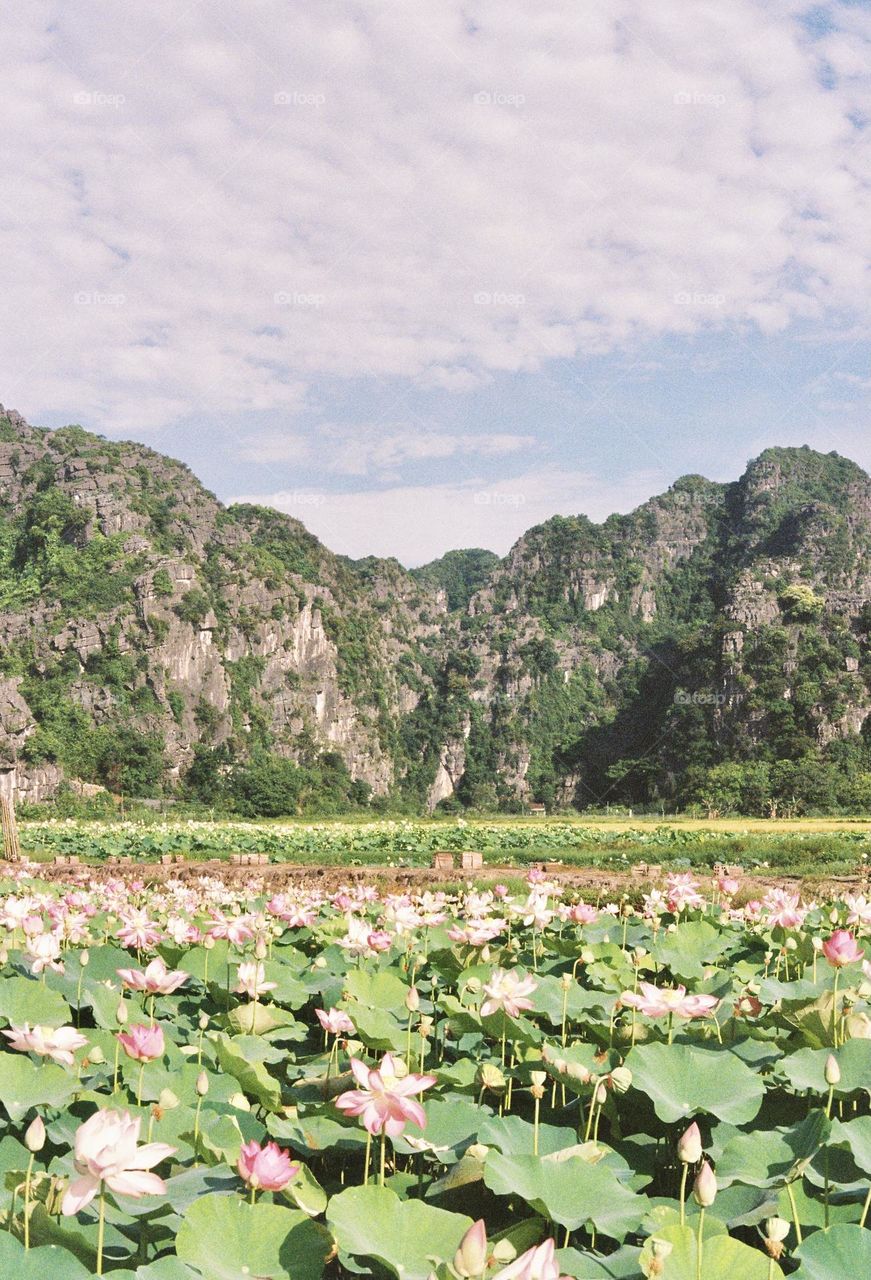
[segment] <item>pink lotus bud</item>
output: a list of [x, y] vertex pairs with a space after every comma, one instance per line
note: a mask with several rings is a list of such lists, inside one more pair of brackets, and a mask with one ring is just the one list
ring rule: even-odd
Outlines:
[[480, 1218], [467, 1231], [463, 1237], [453, 1259], [453, 1268], [457, 1275], [467, 1280], [483, 1275], [487, 1265], [488, 1247], [485, 1222]]
[[685, 1164], [696, 1164], [701, 1159], [703, 1150], [701, 1135], [697, 1123], [693, 1122], [679, 1139], [677, 1148], [680, 1161]]
[[701, 1168], [696, 1176], [693, 1188], [693, 1196], [700, 1207], [707, 1208], [713, 1205], [717, 1192], [717, 1185], [716, 1178], [708, 1162], [704, 1161]]
[[837, 1086], [841, 1079], [841, 1071], [837, 1060], [834, 1055], [830, 1053], [827, 1058], [825, 1063], [824, 1074], [826, 1084], [831, 1087]]
[[46, 1132], [43, 1120], [38, 1114], [31, 1123], [25, 1133], [25, 1145], [30, 1152], [35, 1154], [41, 1150], [45, 1143], [46, 1137]]

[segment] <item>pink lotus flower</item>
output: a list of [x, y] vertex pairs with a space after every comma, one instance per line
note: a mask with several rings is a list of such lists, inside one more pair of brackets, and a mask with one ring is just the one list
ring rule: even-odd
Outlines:
[[529, 976], [523, 976], [517, 971], [507, 971], [497, 968], [492, 975], [489, 983], [484, 984], [483, 991], [487, 998], [483, 1003], [480, 1011], [482, 1016], [488, 1016], [502, 1009], [511, 1017], [519, 1017], [521, 1012], [532, 1008], [532, 1002], [527, 998], [537, 989], [538, 983]]
[[494, 1275], [490, 1280], [568, 1280], [567, 1276], [562, 1278], [555, 1257], [555, 1244], [552, 1238], [537, 1246], [532, 1247]]
[[128, 949], [133, 948], [141, 950], [153, 947], [162, 939], [162, 934], [156, 923], [148, 919], [146, 913], [141, 911], [130, 915], [123, 927], [118, 930], [116, 936]]
[[385, 952], [391, 948], [393, 941], [392, 934], [382, 930], [376, 930], [369, 933], [367, 941], [370, 949], [375, 952]]
[[598, 918], [598, 910], [590, 904], [581, 902], [570, 908], [569, 917], [574, 923], [584, 925], [594, 923]]
[[118, 1033], [118, 1040], [129, 1057], [140, 1062], [145, 1062], [153, 1060], [162, 1056], [165, 1048], [163, 1029], [157, 1024], [150, 1026], [138, 1024], [132, 1026], [129, 1032]]
[[182, 971], [169, 971], [161, 957], [157, 957], [148, 964], [144, 972], [137, 969], [117, 969], [117, 973], [127, 988], [152, 994], [171, 994], [186, 982], [190, 975]]
[[23, 1027], [13, 1026], [2, 1033], [9, 1039], [11, 1048], [15, 1050], [34, 1053], [40, 1056], [47, 1057], [57, 1064], [71, 1066], [74, 1062], [74, 1052], [88, 1044], [87, 1039], [71, 1026], [61, 1027], [55, 1030], [44, 1026], [31, 1026], [26, 1022]]
[[317, 1009], [315, 1013], [323, 1029], [329, 1034], [336, 1036], [343, 1034], [352, 1035], [356, 1032], [353, 1022], [345, 1012], [332, 1008], [328, 1011]]
[[271, 1191], [280, 1191], [294, 1179], [299, 1171], [300, 1166], [292, 1163], [287, 1152], [271, 1141], [262, 1147], [255, 1139], [242, 1145], [237, 1165], [237, 1170], [249, 1188]]
[[681, 985], [676, 988], [658, 988], [652, 984], [641, 982], [639, 994], [624, 990], [620, 996], [620, 1001], [623, 1006], [636, 1009], [647, 1016], [654, 1018], [673, 1015], [688, 1019], [708, 1016], [719, 1006], [719, 1000], [715, 997], [703, 994], [695, 995], [688, 995], [685, 987]]
[[392, 1138], [402, 1133], [407, 1123], [412, 1122], [422, 1129], [427, 1125], [423, 1106], [410, 1095], [419, 1094], [436, 1083], [436, 1076], [410, 1073], [401, 1076], [397, 1074], [397, 1063], [391, 1054], [386, 1053], [378, 1069], [370, 1069], [362, 1061], [352, 1058], [349, 1065], [361, 1089], [344, 1093], [336, 1099], [336, 1106], [347, 1114], [361, 1117], [368, 1132], [374, 1135], [383, 1132]]
[[65, 1216], [73, 1216], [90, 1203], [104, 1184], [113, 1192], [137, 1198], [146, 1195], [160, 1195], [166, 1190], [164, 1181], [157, 1175], [147, 1171], [164, 1159], [175, 1153], [176, 1148], [158, 1142], [137, 1147], [141, 1123], [140, 1118], [132, 1118], [128, 1111], [99, 1110], [76, 1131], [74, 1164], [79, 1177], [75, 1178], [64, 1195], [61, 1212]]
[[838, 968], [860, 960], [864, 957], [864, 949], [859, 947], [854, 937], [849, 931], [841, 929], [836, 931], [827, 939], [823, 943], [822, 947], [823, 953], [828, 961], [833, 967]]
[[265, 969], [263, 964], [256, 961], [242, 962], [237, 969], [237, 984], [234, 989], [236, 993], [248, 995], [250, 999], [255, 1000], [263, 993], [276, 988], [277, 983], [265, 980]]
[[59, 959], [61, 952], [60, 944], [56, 934], [48, 932], [39, 934], [28, 938], [26, 948], [28, 956], [32, 958], [31, 971], [34, 975], [41, 973], [47, 968], [60, 973], [64, 973], [64, 963]]
[[734, 896], [739, 890], [740, 886], [740, 882], [737, 878], [726, 875], [721, 875], [716, 880], [716, 885], [719, 891], [725, 896]]

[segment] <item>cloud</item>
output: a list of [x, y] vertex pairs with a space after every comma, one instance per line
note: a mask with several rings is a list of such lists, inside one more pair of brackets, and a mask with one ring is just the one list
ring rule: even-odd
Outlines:
[[618, 483], [607, 485], [589, 471], [553, 469], [536, 470], [495, 481], [471, 478], [460, 482], [429, 485], [399, 485], [340, 494], [313, 488], [244, 496], [235, 499], [274, 507], [298, 518], [332, 550], [357, 558], [367, 555], [394, 556], [409, 567], [422, 564], [453, 548], [480, 546], [504, 554], [523, 531], [557, 514], [574, 515], [583, 512], [599, 522], [615, 511], [629, 511], [666, 486], [668, 481], [657, 471], [634, 471]]
[[317, 464], [324, 473], [348, 476], [393, 475], [409, 464], [473, 457], [496, 458], [529, 448], [535, 444], [534, 436], [504, 433], [452, 434], [412, 422], [402, 427], [363, 423], [352, 425], [319, 424], [309, 437], [296, 432], [267, 432], [254, 437], [242, 446], [242, 456], [261, 463], [286, 463]]
[[[492, 377], [662, 336], [733, 327], [778, 332], [796, 321], [857, 316], [867, 300], [868, 168], [860, 143], [871, 104], [866, 76], [869, 12], [853, 5], [827, 5], [827, 25], [812, 29], [793, 0], [733, 0], [727, 5], [686, 5], [685, 0], [623, 0], [582, 10], [568, 0], [531, 7], [522, 0], [447, 0], [432, 6], [338, 2], [327, 7], [275, 0], [125, 6], [122, 24], [114, 0], [75, 6], [49, 1], [9, 10], [0, 87], [7, 146], [0, 211], [5, 317], [0, 329], [5, 401], [32, 414], [61, 412], [114, 432], [153, 431], [186, 416], [269, 410], [292, 416], [318, 400], [324, 380], [389, 379], [463, 392]], [[345, 475], [403, 466], [411, 448], [388, 434], [379, 449], [366, 443], [344, 454]], [[436, 432], [420, 434], [422, 450], [453, 447]]]

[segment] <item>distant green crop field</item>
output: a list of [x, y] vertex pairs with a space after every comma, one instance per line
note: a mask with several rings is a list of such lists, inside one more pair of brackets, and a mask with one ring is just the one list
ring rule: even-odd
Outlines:
[[427, 866], [436, 850], [483, 852], [486, 862], [519, 867], [544, 859], [575, 866], [627, 867], [640, 860], [659, 863], [666, 867], [709, 867], [720, 861], [740, 863], [748, 870], [774, 870], [804, 875], [851, 874], [871, 853], [871, 824], [861, 821], [817, 819], [791, 822], [678, 820], [674, 821], [511, 818], [487, 820], [264, 822], [199, 821], [91, 822], [75, 819], [20, 823], [22, 851], [29, 857], [41, 861], [59, 855], [75, 855], [87, 861], [102, 862], [115, 856], [150, 862], [165, 854], [182, 854], [192, 859], [228, 858], [234, 854], [266, 853], [272, 861], [314, 865]]

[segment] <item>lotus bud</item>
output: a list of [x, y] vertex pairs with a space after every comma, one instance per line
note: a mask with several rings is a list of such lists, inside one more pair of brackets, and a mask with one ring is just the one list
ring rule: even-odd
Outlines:
[[95, 1045], [89, 1047], [87, 1053], [87, 1059], [90, 1064], [99, 1065], [106, 1061], [103, 1051], [99, 1046]]
[[610, 1074], [610, 1079], [612, 1087], [616, 1093], [621, 1094], [627, 1092], [632, 1083], [632, 1073], [630, 1069], [626, 1067], [616, 1067]]
[[560, 982], [563, 990], [569, 990], [573, 983], [572, 975], [568, 972], [564, 972], [561, 976]]
[[481, 950], [481, 958], [484, 963], [488, 963], [491, 957], [491, 950], [489, 945], [485, 945]]
[[531, 1072], [531, 1085], [530, 1090], [533, 1097], [540, 1100], [544, 1095], [545, 1091], [544, 1087], [547, 1076], [545, 1072], [537, 1071]]
[[488, 1244], [484, 1219], [478, 1219], [463, 1237], [453, 1259], [453, 1269], [457, 1275], [468, 1280], [482, 1275], [486, 1269], [488, 1253]]
[[705, 1160], [695, 1179], [693, 1189], [693, 1196], [701, 1208], [708, 1208], [714, 1203], [718, 1189], [715, 1175], [709, 1163]]
[[506, 1237], [495, 1244], [492, 1251], [492, 1256], [495, 1261], [502, 1264], [508, 1264], [512, 1262], [517, 1255], [516, 1249]]
[[580, 958], [582, 963], [587, 965], [593, 963], [595, 956], [591, 949], [585, 947], [581, 952]]
[[202, 1098], [206, 1096], [209, 1090], [209, 1078], [206, 1071], [202, 1070], [199, 1074], [196, 1081], [196, 1091], [198, 1096]]
[[405, 998], [405, 1005], [408, 1012], [413, 1013], [418, 1012], [420, 1007], [420, 1000], [418, 991], [415, 986], [411, 986], [408, 991]]
[[841, 1071], [837, 1060], [834, 1055], [830, 1053], [827, 1058], [825, 1063], [824, 1072], [825, 1082], [829, 1087], [833, 1087], [840, 1083], [841, 1077]]
[[317, 956], [313, 962], [313, 967], [320, 969], [327, 968], [327, 962], [326, 958], [322, 956]]
[[418, 1034], [423, 1039], [428, 1039], [432, 1032], [434, 1025], [434, 1018], [425, 1015], [421, 1015], [419, 1020], [418, 1029]]
[[35, 1154], [43, 1148], [46, 1140], [46, 1132], [44, 1122], [38, 1114], [28, 1127], [25, 1134], [25, 1145], [30, 1152]]
[[210, 1021], [209, 1015], [204, 1012], [199, 1014], [198, 1022], [198, 1026], [201, 1031], [206, 1031]]
[[779, 1217], [774, 1217], [766, 1220], [764, 1224], [764, 1232], [766, 1239], [773, 1240], [779, 1242], [784, 1241], [788, 1235], [791, 1228], [789, 1221]]
[[680, 1161], [685, 1164], [696, 1164], [702, 1158], [703, 1148], [700, 1131], [696, 1122], [693, 1122], [686, 1130], [679, 1140], [677, 1150]]
[[588, 1068], [578, 1063], [568, 1062], [566, 1066], [566, 1073], [568, 1077], [582, 1084], [588, 1084], [592, 1078], [592, 1074]]
[[128, 1020], [128, 1010], [125, 1001], [122, 999], [119, 1004], [116, 1011], [116, 1020], [119, 1025], [125, 1025]]
[[603, 1080], [598, 1085], [595, 1091], [595, 1104], [602, 1107], [607, 1099], [607, 1087]]
[[813, 949], [817, 952], [821, 952], [823, 948], [823, 941], [821, 937], [815, 936], [812, 941]]
[[261, 961], [265, 959], [267, 955], [267, 945], [265, 941], [262, 937], [259, 937], [255, 943], [254, 952], [255, 958]]
[[829, 918], [832, 924], [837, 924], [839, 920], [839, 914], [837, 909], [832, 908], [829, 914]]
[[205, 949], [209, 951], [213, 949], [215, 945], [215, 938], [210, 934], [206, 934], [202, 941], [202, 944]]
[[79, 954], [79, 962], [81, 967], [84, 968], [88, 966], [90, 957], [88, 949], [83, 949]]

